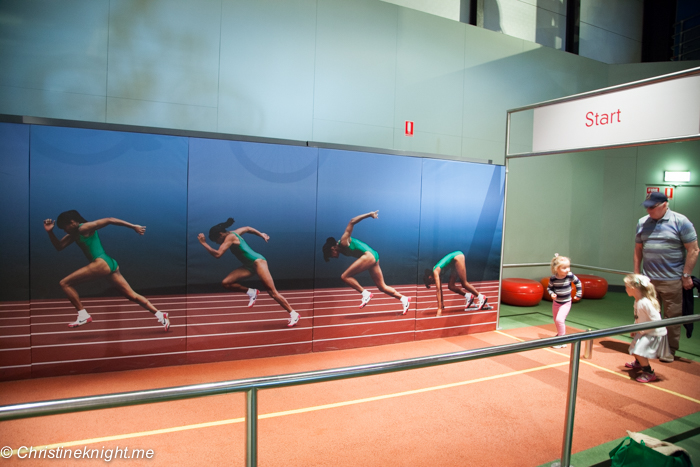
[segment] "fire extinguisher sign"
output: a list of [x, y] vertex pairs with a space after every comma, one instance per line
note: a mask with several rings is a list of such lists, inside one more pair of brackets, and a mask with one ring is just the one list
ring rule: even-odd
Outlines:
[[[673, 197], [674, 193], [674, 188], [672, 187], [664, 187], [663, 191], [665, 195], [669, 200], [674, 198]], [[647, 187], [646, 190], [646, 194], [648, 195], [654, 192], [661, 192], [661, 188], [659, 187]]]
[[412, 121], [405, 121], [405, 135], [408, 136], [413, 136], [414, 132], [414, 122]]

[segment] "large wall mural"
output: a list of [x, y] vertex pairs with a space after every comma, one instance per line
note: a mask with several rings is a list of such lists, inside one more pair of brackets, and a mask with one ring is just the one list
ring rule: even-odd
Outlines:
[[504, 170], [501, 166], [299, 146], [34, 125], [0, 124], [2, 195], [6, 202], [2, 212], [4, 246], [0, 268], [0, 340], [0, 380], [250, 358], [377, 345], [492, 330], [497, 326], [497, 290], [502, 234]]

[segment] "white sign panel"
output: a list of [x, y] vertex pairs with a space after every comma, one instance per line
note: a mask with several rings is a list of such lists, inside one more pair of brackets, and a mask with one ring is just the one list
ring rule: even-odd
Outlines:
[[690, 76], [563, 103], [544, 106], [534, 109], [533, 142], [533, 152], [559, 151], [634, 143], [680, 137], [700, 135], [700, 76]]

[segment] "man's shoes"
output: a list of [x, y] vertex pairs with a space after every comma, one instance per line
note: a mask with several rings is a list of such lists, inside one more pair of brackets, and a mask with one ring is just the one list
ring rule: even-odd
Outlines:
[[670, 357], [666, 356], [659, 359], [660, 361], [661, 362], [666, 363], [670, 363], [674, 362], [676, 356], [672, 355]]
[[170, 322], [169, 317], [167, 312], [163, 312], [162, 315], [163, 315], [163, 319], [161, 322], [166, 332], [168, 331], [170, 326]]

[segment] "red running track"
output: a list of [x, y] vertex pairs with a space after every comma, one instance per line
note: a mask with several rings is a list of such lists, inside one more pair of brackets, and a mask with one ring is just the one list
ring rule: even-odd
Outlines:
[[490, 281], [472, 284], [488, 297], [492, 310], [464, 310], [464, 298], [444, 289], [445, 308], [441, 317], [436, 316], [435, 289], [412, 285], [394, 287], [402, 294], [411, 298], [410, 310], [403, 316], [401, 302], [371, 287], [373, 299], [360, 310], [361, 295], [350, 288], [282, 291], [285, 297], [302, 318], [294, 328], [287, 328], [288, 313], [266, 294], [261, 293], [254, 307], [247, 308], [248, 297], [244, 294], [231, 293], [148, 297], [159, 310], [169, 313], [171, 325], [166, 333], [154, 316], [137, 305], [119, 297], [84, 299], [84, 304], [94, 321], [78, 328], [68, 328], [67, 324], [75, 320], [76, 312], [66, 299], [0, 303], [0, 380], [4, 380], [131, 369], [288, 355], [380, 345], [492, 331], [497, 328], [498, 306], [498, 281]]

